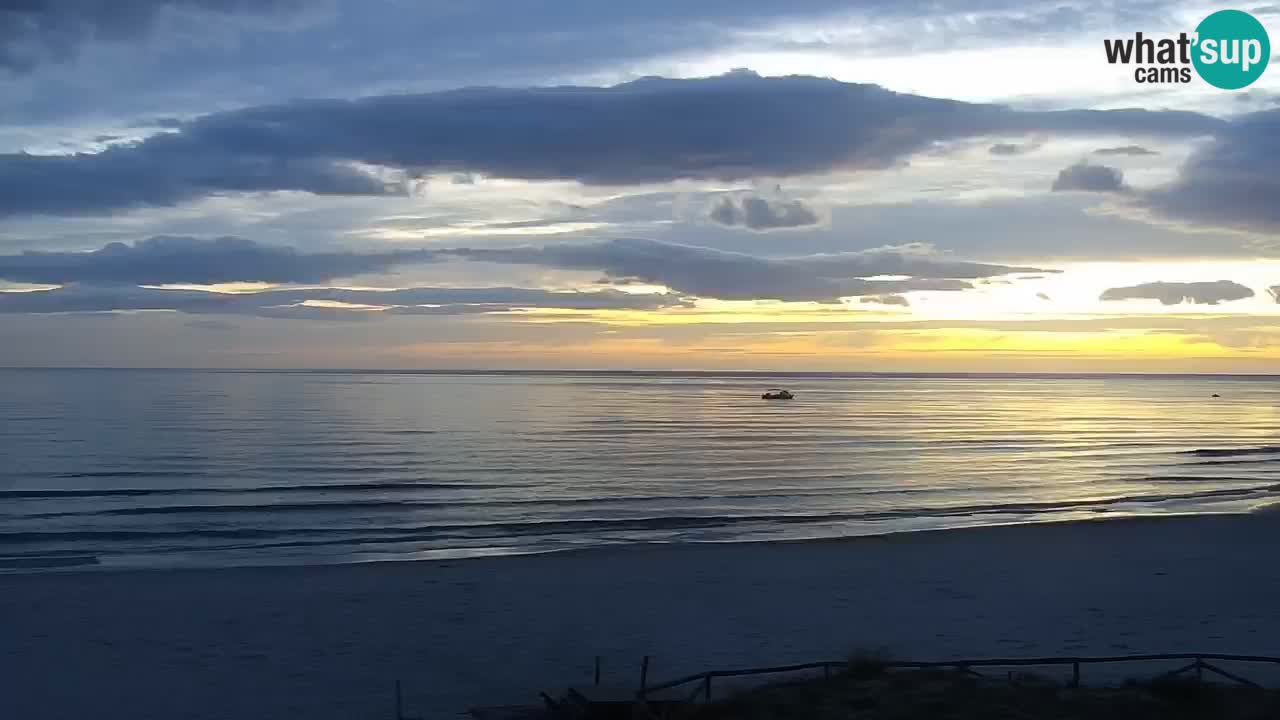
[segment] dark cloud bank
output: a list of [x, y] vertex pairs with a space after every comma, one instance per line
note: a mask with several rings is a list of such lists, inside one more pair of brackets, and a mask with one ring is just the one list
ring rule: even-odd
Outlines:
[[184, 12], [230, 14], [259, 14], [301, 4], [301, 0], [4, 0], [0, 5], [0, 69], [15, 72], [28, 72], [41, 63], [69, 59], [85, 42], [132, 40], [147, 33], [159, 15], [166, 12]]
[[[1066, 169], [1059, 176], [1053, 188], [1129, 194], [1130, 203], [1151, 211], [1157, 216], [1197, 225], [1231, 228], [1254, 233], [1274, 234], [1280, 231], [1280, 174], [1276, 171], [1275, 158], [1280, 157], [1280, 110], [1270, 110], [1245, 115], [1225, 123], [1215, 131], [1212, 139], [1194, 152], [1179, 170], [1177, 178], [1173, 182], [1159, 187], [1137, 190], [1125, 185], [1118, 169], [1084, 163]], [[1152, 153], [1141, 146], [1124, 146], [1096, 151], [1105, 155], [1144, 155]]]
[[737, 196], [724, 194], [714, 203], [709, 213], [709, 218], [715, 223], [730, 227], [740, 226], [751, 230], [762, 231], [813, 226], [819, 224], [821, 220], [817, 212], [802, 201], [797, 199], [792, 200], [769, 198], [753, 195]]
[[[917, 245], [848, 253], [772, 258], [641, 239], [500, 248], [454, 248], [351, 252], [306, 253], [236, 238], [204, 239], [163, 237], [142, 241], [132, 246], [116, 243], [94, 252], [25, 253], [0, 257], [0, 279], [24, 283], [66, 285], [60, 290], [0, 294], [0, 312], [61, 312], [103, 310], [179, 309], [190, 312], [234, 312], [320, 300], [390, 306], [518, 304], [551, 307], [586, 307], [577, 303], [597, 303], [591, 307], [663, 308], [686, 296], [736, 300], [768, 299], [832, 303], [850, 296], [886, 296], [914, 290], [956, 291], [971, 288], [971, 280], [1018, 273], [1046, 272], [1035, 268], [971, 262], [940, 257]], [[448, 261], [480, 261], [599, 272], [610, 282], [639, 282], [667, 286], [675, 295], [640, 295], [617, 292], [569, 294], [507, 288], [495, 297], [496, 289], [414, 289], [388, 292], [322, 289], [282, 290], [231, 296], [200, 291], [138, 289], [136, 285], [205, 284], [234, 282], [317, 283], [358, 274], [389, 271], [402, 265]], [[902, 276], [907, 279], [879, 280], [878, 276]], [[400, 312], [441, 312], [422, 308]]]
[[93, 252], [50, 252], [28, 251], [16, 255], [0, 256], [0, 277], [11, 281], [34, 284], [89, 283], [100, 284], [211, 284], [231, 282], [314, 283], [369, 273], [384, 273], [399, 265], [433, 261], [436, 254], [426, 250], [392, 250], [377, 252], [332, 252], [302, 253], [291, 247], [266, 245], [235, 237], [225, 237], [208, 240], [186, 237], [158, 236], [132, 244], [113, 243]]
[[1140, 299], [1156, 299], [1164, 305], [1177, 305], [1183, 303], [1213, 305], [1252, 297], [1256, 294], [1252, 289], [1229, 280], [1206, 282], [1154, 282], [1125, 287], [1111, 288], [1101, 294], [1100, 301], [1118, 301]]
[[1092, 164], [1082, 161], [1060, 171], [1051, 188], [1055, 192], [1068, 191], [1106, 193], [1124, 193], [1130, 190], [1124, 182], [1123, 174], [1119, 169], [1108, 166]]
[[1146, 156], [1159, 155], [1159, 152], [1137, 145], [1126, 145], [1123, 146], [1100, 148], [1093, 151], [1094, 154], [1105, 156]]
[[1178, 179], [1170, 185], [1150, 191], [1144, 195], [1142, 203], [1162, 215], [1194, 223], [1216, 225], [1267, 233], [1280, 232], [1280, 175], [1276, 166], [1276, 158], [1280, 158], [1280, 109], [1251, 114], [1235, 121], [1217, 133], [1215, 140], [1194, 153], [1180, 171]]
[[[493, 0], [401, 2], [397, 0], [140, 0], [6, 0], [0, 3], [0, 68], [23, 73], [41, 64], [69, 59], [85, 44], [96, 42], [133, 42], [153, 32], [162, 16], [170, 14], [207, 14], [257, 16], [273, 10], [334, 9], [333, 22], [304, 40], [337, 40], [325, 31], [345, 33], [343, 46], [323, 50], [341, 53], [353, 46], [366, 55], [374, 50], [399, 51], [407, 40], [418, 40], [418, 59], [431, 67], [484, 43], [516, 47], [492, 47], [494, 57], [479, 61], [543, 65], [553, 58], [563, 63], [566, 56], [579, 62], [640, 57], [693, 47], [704, 47], [736, 30], [768, 24], [781, 18], [801, 18], [852, 9], [847, 0], [794, 0], [785, 4], [763, 0], [652, 0], [642, 3], [534, 3]], [[926, 12], [971, 11], [980, 7], [995, 9], [1013, 4], [1002, 0], [915, 0], [892, 2], [880, 0], [855, 4], [854, 9], [867, 16], [891, 17]], [[1062, 24], [1064, 13], [1050, 13], [1040, 22]], [[1025, 32], [1028, 28], [1015, 25], [1008, 30]], [[356, 59], [343, 53], [339, 60]]]
[[1044, 144], [1040, 139], [1023, 143], [1016, 143], [1004, 142], [991, 145], [988, 149], [989, 154], [996, 156], [1014, 156], [1027, 154], [1040, 148]]
[[114, 146], [100, 152], [64, 156], [0, 155], [0, 215], [104, 213], [146, 206], [169, 206], [215, 194], [279, 191], [350, 195], [401, 194], [424, 173], [472, 173], [512, 179], [557, 179], [609, 185], [696, 179], [734, 180], [802, 175], [840, 169], [888, 168], [940, 141], [994, 134], [1200, 136], [1223, 130], [1225, 121], [1189, 112], [1132, 110], [1016, 111], [1002, 106], [976, 104], [897, 93], [878, 87], [810, 77], [763, 78], [745, 71], [717, 77], [686, 80], [648, 78], [611, 87], [483, 88], [347, 100], [302, 101], [206, 115], [136, 144]]

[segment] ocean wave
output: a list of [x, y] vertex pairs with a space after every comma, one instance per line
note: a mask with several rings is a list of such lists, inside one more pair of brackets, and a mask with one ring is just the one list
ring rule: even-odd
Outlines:
[[343, 453], [342, 461], [332, 464], [286, 464], [291, 460], [309, 459], [313, 456], [276, 456], [276, 463], [265, 463], [249, 465], [221, 466], [216, 468], [198, 469], [179, 467], [172, 469], [119, 469], [65, 472], [31, 473], [31, 477], [46, 477], [59, 480], [74, 479], [172, 479], [209, 477], [231, 474], [270, 474], [329, 475], [382, 473], [418, 470], [427, 466], [436, 467], [437, 463], [431, 463], [425, 460], [354, 464], [353, 460], [375, 460], [379, 458], [396, 458], [419, 457], [420, 453], [409, 450]]
[[739, 500], [853, 497], [939, 493], [936, 488], [894, 488], [874, 489], [819, 488], [803, 491], [785, 491], [749, 493], [565, 497], [525, 499], [502, 499], [425, 501], [405, 500], [354, 500], [348, 501], [242, 504], [140, 506], [132, 507], [31, 513], [24, 516], [31, 518], [205, 514], [238, 514], [258, 512], [278, 513], [287, 512], [332, 512], [385, 509], [407, 511], [446, 508], [473, 507], [499, 508], [549, 506], [556, 507], [577, 507], [589, 505], [618, 505], [660, 502], [706, 502]]
[[434, 435], [440, 431], [421, 429], [386, 429], [384, 430], [365, 431], [380, 434], [398, 436]]
[[344, 465], [339, 463], [330, 465], [272, 465], [268, 464], [251, 466], [239, 471], [247, 473], [277, 473], [307, 475], [333, 475], [379, 473], [421, 469], [430, 464], [425, 462], [400, 462], [374, 465]]
[[50, 569], [94, 565], [99, 564], [99, 559], [96, 555], [79, 553], [72, 554], [64, 553], [34, 553], [5, 556], [0, 556], [0, 570], [10, 570], [14, 569], [27, 570]]
[[255, 512], [266, 512], [273, 513], [307, 511], [314, 512], [337, 512], [367, 509], [411, 509], [418, 507], [425, 509], [445, 506], [450, 504], [426, 502], [419, 503], [388, 500], [384, 501], [367, 501], [296, 503], [239, 504], [167, 506], [144, 506], [83, 511], [54, 512], [31, 514], [26, 517], [43, 518], [78, 516], [127, 516], [205, 514], [239, 514]]
[[1209, 475], [1160, 475], [1156, 476], [1128, 477], [1119, 479], [1124, 482], [1133, 483], [1174, 483], [1185, 482], [1190, 483], [1194, 482], [1203, 483], [1255, 483], [1264, 482], [1270, 478]]
[[1185, 451], [1183, 453], [1204, 457], [1225, 457], [1262, 454], [1273, 455], [1271, 454], [1280, 455], [1280, 446], [1257, 446], [1259, 447], [1236, 448], [1202, 448]]
[[1204, 466], [1235, 465], [1268, 464], [1280, 462], [1280, 453], [1276, 457], [1272, 457], [1253, 459], [1241, 459], [1209, 460], [1197, 461], [1187, 464], [1191, 465]]
[[204, 471], [186, 470], [106, 470], [102, 471], [92, 471], [57, 473], [50, 476], [59, 479], [114, 479], [137, 478], [168, 478], [197, 477], [207, 475]]
[[67, 498], [128, 497], [162, 495], [284, 493], [303, 492], [415, 490], [468, 489], [493, 489], [505, 486], [482, 483], [431, 483], [409, 482], [372, 482], [368, 483], [329, 483], [249, 486], [245, 487], [195, 487], [129, 488], [41, 489], [0, 489], [0, 498]]
[[963, 505], [877, 511], [806, 514], [699, 515], [628, 518], [595, 518], [429, 525], [425, 526], [374, 528], [208, 528], [148, 530], [61, 530], [0, 532], [0, 545], [60, 542], [101, 542], [147, 540], [210, 539], [261, 540], [314, 537], [342, 538], [323, 542], [366, 543], [404, 542], [450, 538], [503, 537], [601, 532], [638, 532], [727, 527], [746, 524], [807, 524], [889, 520], [893, 519], [954, 517], [993, 514], [1027, 514], [1096, 508], [1128, 504], [1147, 504], [1196, 499], [1261, 497], [1280, 491], [1279, 484], [1256, 488], [1207, 490], [1201, 492], [1127, 496], [1082, 500]]

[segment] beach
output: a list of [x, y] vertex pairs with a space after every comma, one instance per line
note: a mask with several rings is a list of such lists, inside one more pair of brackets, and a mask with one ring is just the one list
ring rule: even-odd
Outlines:
[[704, 670], [844, 658], [856, 648], [882, 648], [901, 659], [1195, 651], [1276, 654], [1280, 636], [1280, 567], [1268, 556], [1280, 538], [1280, 515], [1265, 513], [1074, 522], [896, 534], [878, 537], [802, 542], [633, 546], [497, 558], [291, 567], [48, 573], [0, 576], [0, 675], [5, 716], [33, 720], [95, 716], [111, 718], [392, 718], [394, 682], [402, 680], [407, 714], [446, 718], [474, 706], [537, 701], [537, 692], [590, 683], [593, 656], [603, 656], [606, 683], [635, 685], [642, 655], [652, 655], [652, 681]]

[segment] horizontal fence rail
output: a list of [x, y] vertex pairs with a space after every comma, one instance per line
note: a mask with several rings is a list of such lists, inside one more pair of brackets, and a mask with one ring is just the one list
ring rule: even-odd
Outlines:
[[[1271, 656], [1211, 653], [1171, 653], [1113, 656], [1071, 656], [1024, 658], [991, 658], [931, 661], [862, 661], [886, 669], [915, 669], [948, 668], [976, 674], [973, 668], [988, 667], [1072, 666], [1072, 686], [1080, 685], [1081, 666], [1097, 664], [1131, 663], [1159, 661], [1191, 661], [1189, 665], [1156, 677], [1175, 677], [1194, 670], [1199, 678], [1205, 670], [1243, 685], [1260, 688], [1259, 684], [1212, 665], [1206, 661], [1261, 663], [1280, 665], [1280, 657]], [[826, 661], [757, 668], [708, 671], [682, 677], [652, 685], [643, 684], [637, 695], [642, 701], [650, 694], [694, 684], [698, 684], [689, 700], [694, 700], [699, 695], [710, 701], [713, 679], [790, 673], [820, 669], [828, 678], [833, 671], [845, 670], [861, 661], [853, 661]]]

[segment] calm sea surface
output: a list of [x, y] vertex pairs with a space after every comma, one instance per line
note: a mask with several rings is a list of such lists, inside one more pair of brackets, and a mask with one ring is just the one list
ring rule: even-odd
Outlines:
[[[330, 563], [534, 552], [636, 542], [726, 542], [825, 537], [1114, 515], [1250, 511], [1280, 500], [1280, 379], [1228, 377], [804, 377], [646, 374], [442, 374], [73, 370], [0, 370], [0, 573], [55, 569]], [[759, 393], [775, 384], [795, 391], [792, 402], [763, 402]]]

